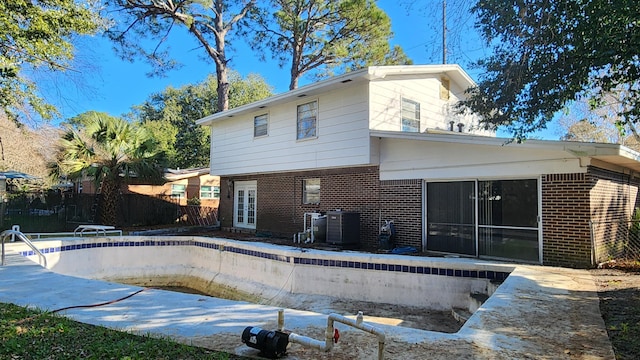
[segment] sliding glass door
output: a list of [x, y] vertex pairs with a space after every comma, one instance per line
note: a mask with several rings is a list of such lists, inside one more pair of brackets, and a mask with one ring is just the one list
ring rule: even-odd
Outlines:
[[476, 255], [475, 232], [475, 207], [474, 202], [475, 184], [472, 180], [464, 182], [446, 182], [428, 183], [427, 190], [427, 231], [428, 237], [427, 246], [428, 250], [472, 255]]
[[538, 226], [538, 194], [537, 181], [533, 179], [527, 180], [508, 180], [478, 181], [478, 247], [480, 256], [523, 260], [527, 261], [538, 262], [539, 255]]
[[512, 259], [538, 263], [540, 259], [539, 236], [539, 198], [538, 181], [534, 179], [516, 180], [482, 180], [439, 182], [430, 182], [426, 184], [426, 223], [426, 249], [432, 251], [492, 258]]

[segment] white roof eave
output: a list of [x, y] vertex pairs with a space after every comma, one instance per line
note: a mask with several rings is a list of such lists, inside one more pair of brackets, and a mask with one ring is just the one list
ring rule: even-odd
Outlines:
[[437, 142], [456, 143], [470, 145], [499, 146], [511, 146], [530, 149], [552, 150], [565, 152], [576, 158], [591, 158], [631, 169], [636, 172], [640, 172], [640, 153], [625, 146], [618, 144], [592, 143], [549, 140], [527, 140], [521, 143], [512, 142], [510, 138], [502, 138], [465, 134], [436, 132], [438, 133], [414, 133], [391, 131], [370, 131], [370, 136], [381, 138], [389, 138]]

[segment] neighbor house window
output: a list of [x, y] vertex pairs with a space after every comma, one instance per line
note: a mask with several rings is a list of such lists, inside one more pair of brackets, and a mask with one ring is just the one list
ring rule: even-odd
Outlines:
[[201, 186], [200, 189], [200, 198], [203, 199], [219, 199], [220, 197], [220, 187], [218, 186]]
[[297, 139], [301, 139], [312, 138], [317, 136], [317, 121], [318, 105], [317, 101], [313, 101], [305, 104], [298, 105], [297, 110]]
[[268, 114], [261, 114], [263, 115], [255, 116], [254, 119], [254, 137], [258, 137], [265, 136], [268, 134]]
[[320, 204], [320, 178], [313, 178], [311, 179], [303, 179], [303, 204]]
[[407, 132], [420, 132], [420, 103], [404, 98], [402, 98], [402, 119], [401, 130]]
[[180, 184], [172, 184], [171, 187], [171, 196], [173, 197], [182, 198], [186, 198], [186, 185]]

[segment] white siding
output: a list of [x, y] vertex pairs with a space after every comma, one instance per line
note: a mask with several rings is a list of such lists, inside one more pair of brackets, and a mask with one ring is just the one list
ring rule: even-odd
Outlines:
[[580, 159], [564, 151], [536, 149], [520, 147], [516, 144], [502, 146], [478, 145], [398, 139], [382, 139], [380, 144], [381, 152], [380, 176], [382, 180], [417, 179], [438, 179], [481, 178], [537, 176], [541, 174], [566, 173], [581, 173], [586, 172], [586, 167], [580, 165]]
[[[363, 82], [314, 97], [310, 96], [296, 99], [291, 102], [257, 111], [251, 114], [233, 117], [215, 123], [212, 128], [211, 172], [218, 175], [248, 174], [349, 166], [370, 164], [370, 143], [368, 123], [367, 94], [367, 83]], [[300, 140], [296, 140], [296, 127], [297, 105], [309, 102], [318, 100], [317, 138]], [[253, 117], [265, 113], [269, 113], [268, 136], [253, 138]]]
[[454, 131], [458, 131], [457, 123], [464, 123], [463, 132], [483, 135], [494, 136], [493, 132], [486, 131], [477, 129], [477, 118], [469, 116], [456, 115], [454, 107], [457, 102], [465, 96], [464, 89], [450, 80], [450, 100], [440, 100], [440, 76], [434, 75], [423, 78], [401, 79], [387, 79], [370, 82], [371, 121], [370, 126], [371, 130], [390, 131], [401, 131], [401, 101], [403, 97], [420, 103], [421, 127], [419, 131], [423, 132], [428, 129], [450, 130], [450, 121], [454, 121]]

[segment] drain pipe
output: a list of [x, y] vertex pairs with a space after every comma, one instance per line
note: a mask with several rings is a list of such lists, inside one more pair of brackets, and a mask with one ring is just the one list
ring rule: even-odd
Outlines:
[[[351, 319], [338, 314], [333, 313], [328, 316], [327, 325], [324, 342], [308, 337], [293, 333], [289, 334], [289, 342], [298, 343], [304, 346], [315, 348], [327, 352], [333, 348], [333, 344], [338, 342], [339, 332], [334, 327], [334, 322], [339, 322], [378, 336], [378, 360], [384, 360], [385, 335], [384, 331], [377, 328], [367, 323], [363, 323], [363, 314], [360, 310], [356, 319]], [[280, 325], [280, 311], [278, 317], [278, 322]]]

